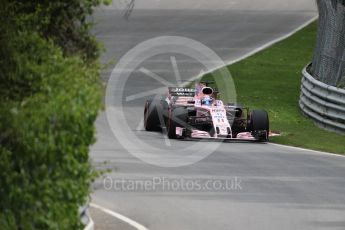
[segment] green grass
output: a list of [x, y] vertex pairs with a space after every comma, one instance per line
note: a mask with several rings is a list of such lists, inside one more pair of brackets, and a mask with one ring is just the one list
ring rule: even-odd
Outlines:
[[[253, 109], [260, 108], [267, 110], [269, 114], [271, 130], [280, 132], [282, 136], [269, 138], [271, 142], [276, 143], [335, 153], [345, 154], [345, 136], [340, 135], [320, 129], [308, 118], [304, 116], [298, 106], [300, 91], [301, 78], [302, 76], [301, 71], [305, 65], [311, 61], [315, 46], [316, 32], [317, 27], [316, 22], [312, 24], [288, 38], [244, 60], [229, 66], [223, 68], [229, 68], [236, 87], [238, 102]], [[215, 80], [217, 83], [217, 75], [219, 75], [219, 71], [215, 71], [214, 73], [204, 76], [204, 80]], [[223, 87], [218, 85], [220, 92]], [[221, 98], [226, 101], [230, 98]]]

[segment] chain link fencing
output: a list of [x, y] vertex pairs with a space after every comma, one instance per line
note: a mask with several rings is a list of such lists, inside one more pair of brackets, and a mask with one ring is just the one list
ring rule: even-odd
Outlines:
[[329, 85], [341, 88], [345, 88], [345, 0], [316, 0], [317, 2], [319, 13], [319, 21], [316, 47], [312, 63], [312, 66], [310, 70], [312, 75], [318, 80]]

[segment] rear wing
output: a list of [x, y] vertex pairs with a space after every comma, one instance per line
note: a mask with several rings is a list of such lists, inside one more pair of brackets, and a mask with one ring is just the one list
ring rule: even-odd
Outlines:
[[169, 93], [169, 95], [174, 96], [190, 97], [194, 97], [196, 92], [197, 91], [193, 88], [174, 87], [168, 87]]

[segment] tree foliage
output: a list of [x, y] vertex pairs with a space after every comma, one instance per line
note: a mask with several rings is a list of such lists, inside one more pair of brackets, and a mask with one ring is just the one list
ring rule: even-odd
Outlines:
[[75, 229], [82, 228], [78, 214], [78, 209], [85, 201], [89, 193], [89, 186], [92, 176], [88, 153], [89, 147], [94, 141], [94, 123], [101, 105], [101, 88], [99, 82], [100, 67], [98, 60], [100, 49], [94, 37], [89, 33], [90, 25], [86, 19], [94, 7], [103, 1], [97, 0], [43, 1], [12, 1], [6, 0], [0, 2], [0, 43], [0, 179], [0, 229]]

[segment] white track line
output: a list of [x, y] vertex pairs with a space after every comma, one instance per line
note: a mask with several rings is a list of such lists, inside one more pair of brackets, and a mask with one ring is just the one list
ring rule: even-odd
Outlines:
[[298, 150], [310, 152], [322, 155], [326, 155], [336, 157], [343, 157], [341, 158], [345, 157], [345, 155], [338, 154], [336, 153], [332, 153], [320, 151], [309, 149], [299, 147], [283, 145], [274, 143], [267, 143], [270, 145], [281, 147], [282, 147]]
[[[313, 22], [317, 19], [318, 19], [318, 15], [317, 15], [304, 23], [300, 26], [288, 33], [265, 44], [261, 46], [260, 46], [244, 55], [240, 57], [230, 61], [225, 62], [224, 61], [225, 65], [221, 65], [215, 68], [208, 70], [200, 75], [200, 74], [195, 77], [192, 78], [188, 81], [194, 81], [209, 73], [213, 72], [219, 69], [233, 64], [243, 60], [277, 43], [291, 36], [297, 32], [301, 30]], [[183, 86], [187, 86], [191, 82], [187, 82], [182, 85]]]
[[90, 206], [94, 208], [98, 209], [120, 220], [127, 223], [128, 224], [138, 230], [148, 230], [148, 228], [129, 218], [125, 216], [108, 209], [93, 203], [90, 203]]
[[282, 36], [267, 43], [263, 45], [244, 55], [243, 56], [231, 61], [227, 63], [227, 66], [235, 63], [247, 58], [248, 57], [253, 55], [283, 40], [293, 35], [297, 32], [301, 30], [313, 22], [318, 19], [318, 15], [317, 15], [295, 29], [288, 33]]

